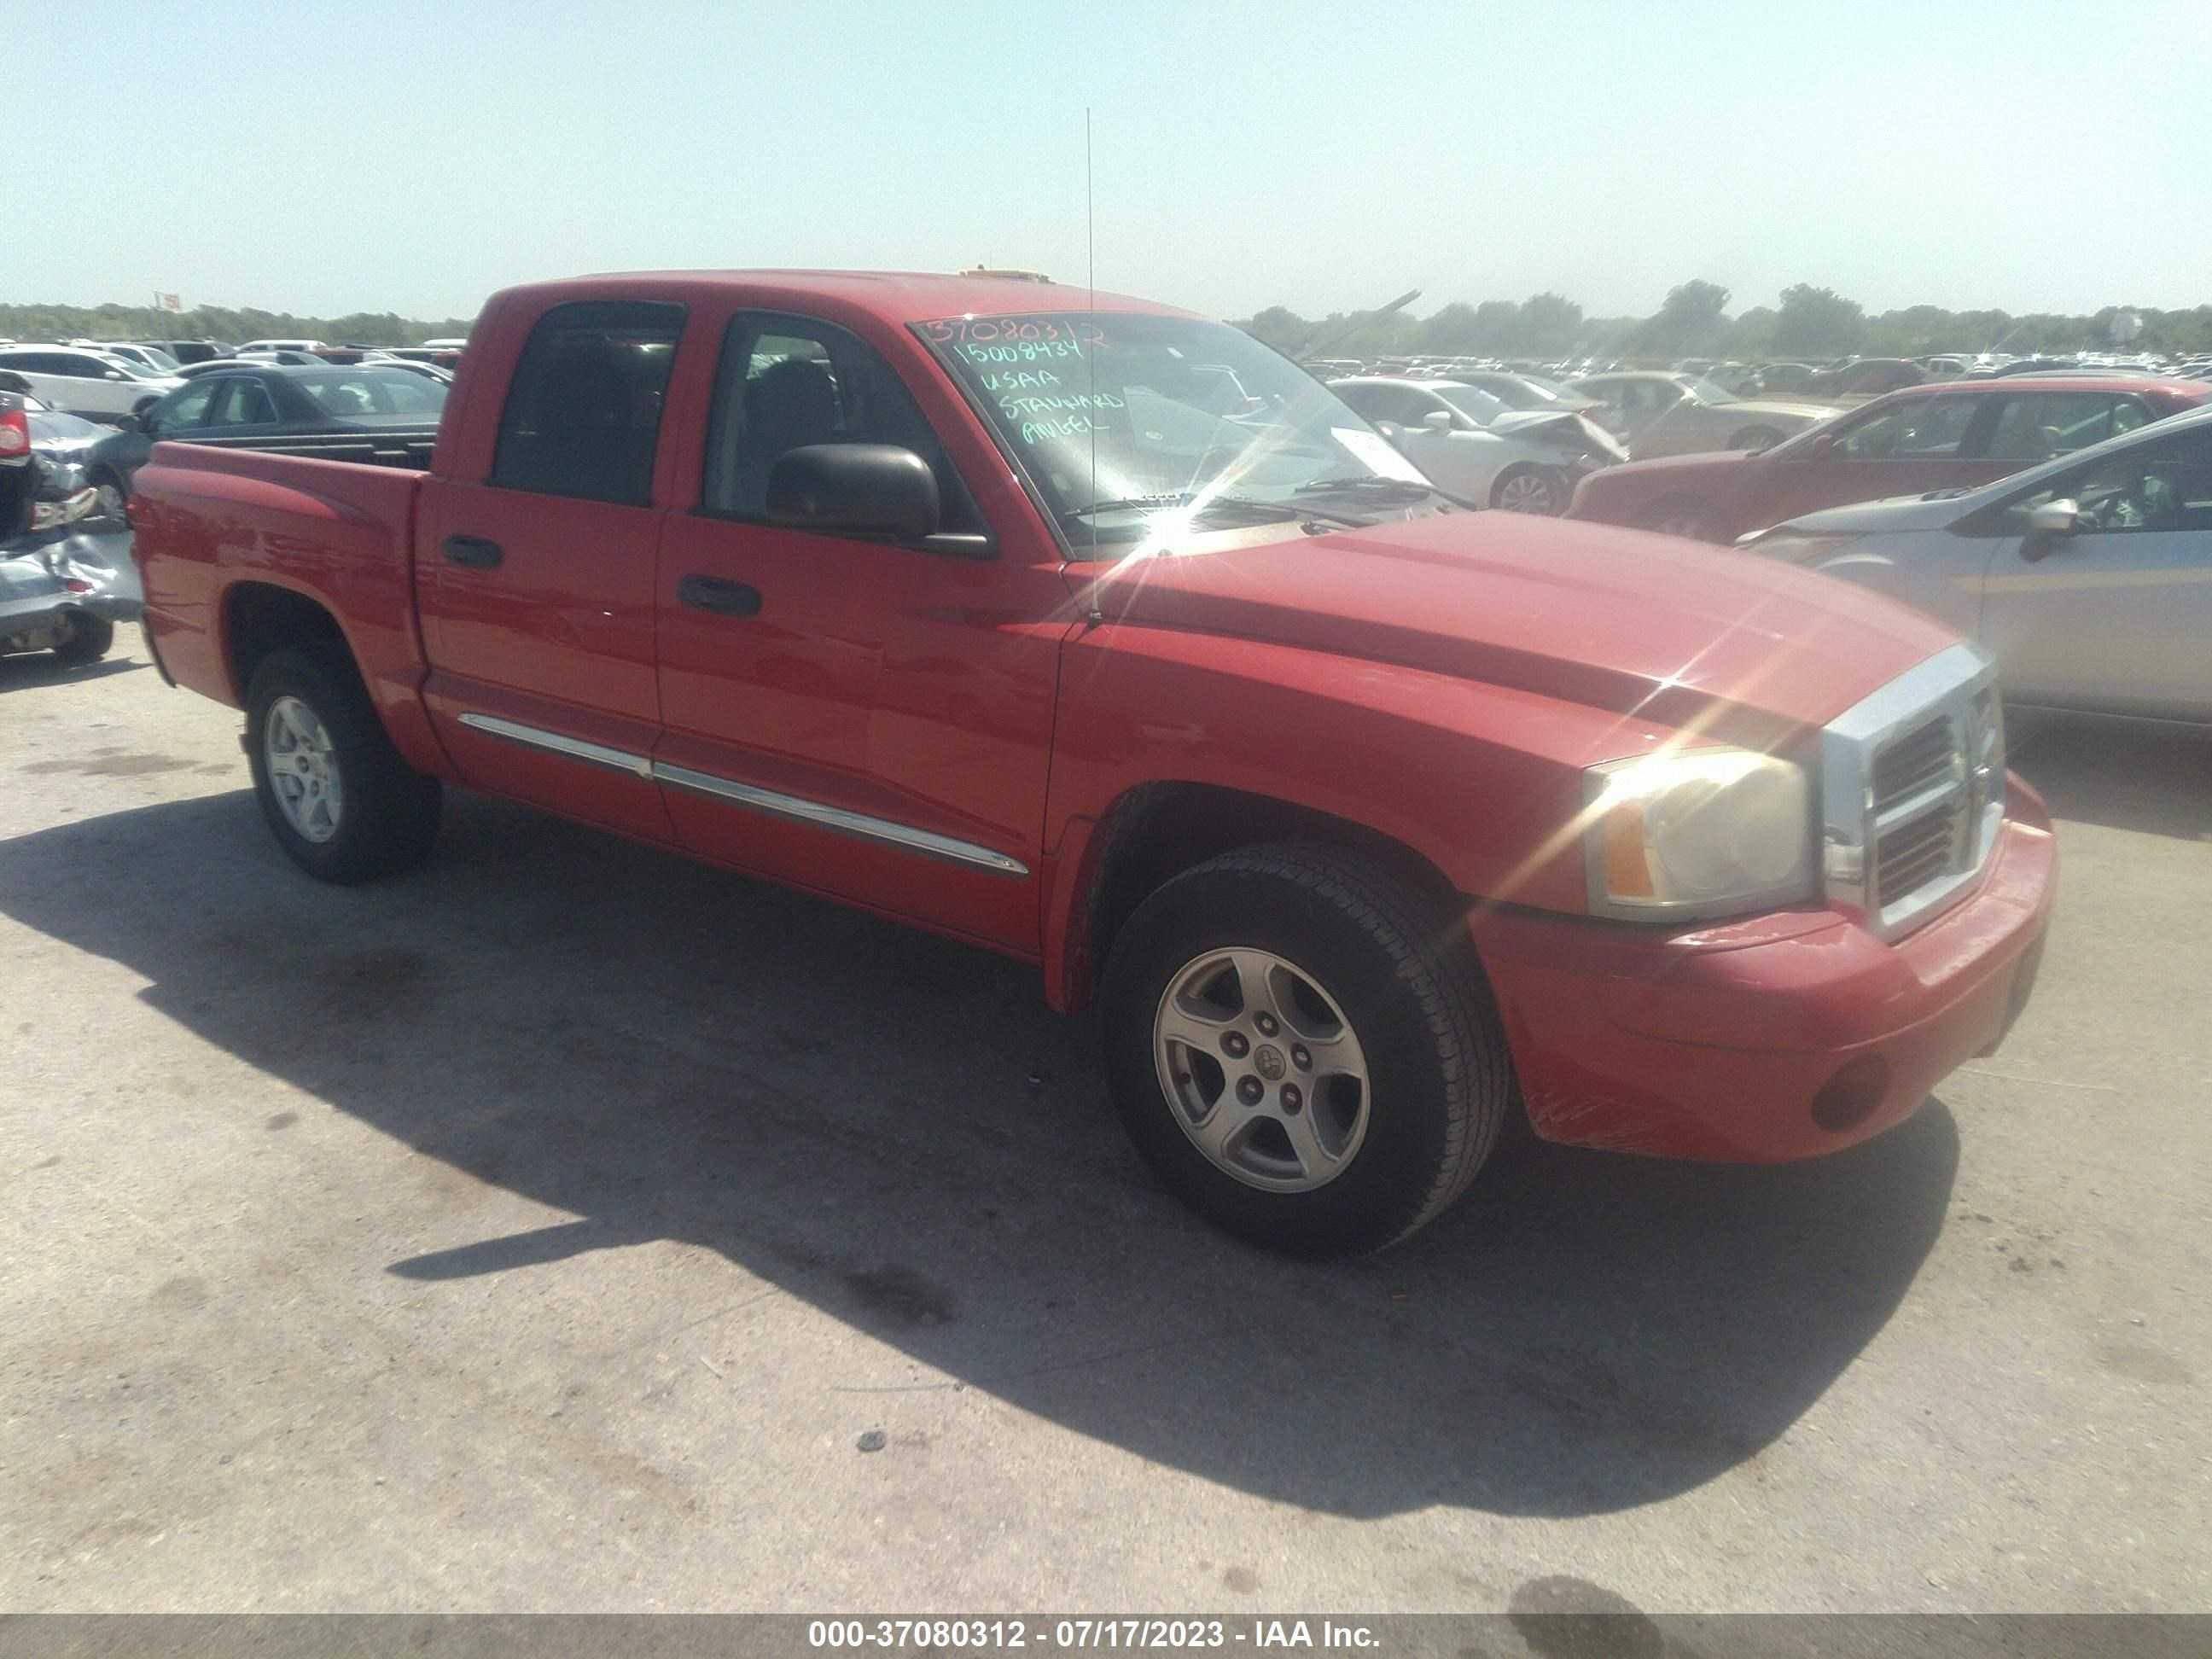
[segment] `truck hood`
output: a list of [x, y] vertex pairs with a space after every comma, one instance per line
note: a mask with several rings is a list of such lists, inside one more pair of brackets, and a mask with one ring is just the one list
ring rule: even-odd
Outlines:
[[1770, 744], [1828, 720], [1898, 674], [1956, 641], [1950, 629], [1868, 591], [1745, 554], [1611, 526], [1489, 512], [1446, 514], [1221, 550], [1130, 558], [1095, 576], [1089, 603], [1104, 621], [1175, 629], [1294, 647], [1331, 658], [1393, 664], [1574, 702], [1673, 727], [1693, 726], [1729, 741]]

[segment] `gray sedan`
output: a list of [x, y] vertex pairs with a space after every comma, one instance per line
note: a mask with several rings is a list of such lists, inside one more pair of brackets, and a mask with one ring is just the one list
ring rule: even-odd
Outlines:
[[2028, 707], [2212, 724], [2212, 409], [2160, 422], [1980, 488], [1869, 502], [1809, 514], [1742, 539], [1746, 549], [1879, 590], [1930, 612], [1978, 641], [1996, 656], [2006, 702]]

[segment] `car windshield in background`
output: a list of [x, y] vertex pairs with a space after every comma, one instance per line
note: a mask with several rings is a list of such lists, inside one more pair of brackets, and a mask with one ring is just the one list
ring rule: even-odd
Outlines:
[[1365, 422], [1310, 374], [1237, 329], [1217, 322], [1144, 313], [1068, 312], [947, 319], [914, 325], [1023, 465], [1049, 507], [1076, 539], [1130, 540], [1144, 536], [1147, 514], [1166, 506], [1287, 506], [1310, 500], [1314, 484], [1380, 477], [1419, 484], [1419, 475]]
[[1498, 415], [1506, 411], [1507, 405], [1503, 399], [1480, 389], [1457, 384], [1438, 384], [1432, 389], [1456, 409], [1481, 425], [1487, 426]]
[[361, 372], [310, 373], [292, 377], [292, 382], [327, 415], [341, 419], [388, 416], [434, 416], [441, 410], [448, 390], [444, 384], [407, 373], [373, 369]]

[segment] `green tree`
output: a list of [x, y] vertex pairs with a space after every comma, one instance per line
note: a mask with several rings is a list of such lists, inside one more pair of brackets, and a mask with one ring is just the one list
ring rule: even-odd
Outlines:
[[1316, 325], [1284, 306], [1278, 305], [1267, 307], [1240, 325], [1249, 334], [1281, 351], [1295, 353], [1314, 334]]
[[1518, 349], [1540, 356], [1561, 356], [1572, 349], [1582, 330], [1583, 314], [1581, 306], [1550, 291], [1534, 295], [1519, 307]]
[[1828, 357], [1861, 350], [1868, 331], [1863, 307], [1829, 289], [1801, 283], [1783, 290], [1775, 330], [1775, 351], [1785, 356]]
[[1670, 289], [1660, 308], [1640, 329], [1640, 343], [1650, 350], [1675, 353], [1710, 349], [1715, 346], [1725, 330], [1725, 311], [1730, 296], [1728, 289], [1705, 280], [1692, 280]]

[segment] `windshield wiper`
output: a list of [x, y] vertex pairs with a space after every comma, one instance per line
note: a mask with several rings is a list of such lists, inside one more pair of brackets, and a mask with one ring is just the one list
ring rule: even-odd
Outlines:
[[1201, 513], [1222, 509], [1249, 515], [1261, 522], [1287, 522], [1312, 520], [1327, 521], [1350, 527], [1364, 527], [1364, 520], [1313, 507], [1303, 502], [1270, 502], [1241, 495], [1182, 492], [1168, 495], [1115, 498], [1066, 509], [1063, 516], [1077, 520], [1110, 511], [1169, 510], [1195, 506]]
[[1454, 499], [1431, 484], [1376, 475], [1357, 475], [1316, 480], [1297, 487], [1293, 493], [1300, 495], [1314, 493], [1354, 492], [1369, 495], [1383, 501], [1410, 501], [1432, 496]]

